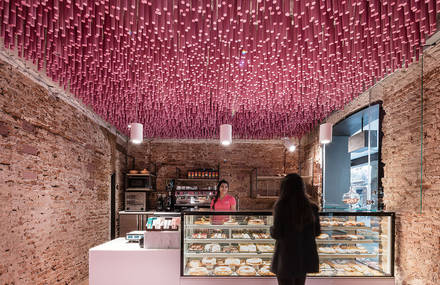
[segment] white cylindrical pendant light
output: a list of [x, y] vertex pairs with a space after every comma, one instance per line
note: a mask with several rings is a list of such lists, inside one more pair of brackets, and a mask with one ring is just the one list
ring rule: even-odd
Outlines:
[[224, 124], [220, 126], [220, 142], [221, 144], [226, 146], [231, 144], [232, 142], [232, 125], [228, 124]]
[[321, 144], [327, 144], [331, 142], [332, 140], [332, 130], [333, 124], [329, 123], [323, 123], [325, 124], [321, 124], [320, 127], [319, 140]]
[[135, 144], [139, 144], [142, 143], [143, 139], [143, 125], [139, 123], [133, 123], [131, 124], [130, 133], [130, 141]]

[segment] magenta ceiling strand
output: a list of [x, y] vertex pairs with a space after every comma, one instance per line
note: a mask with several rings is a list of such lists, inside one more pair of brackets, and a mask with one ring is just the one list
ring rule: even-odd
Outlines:
[[143, 0], [19, 1], [9, 0], [0, 3], [0, 34], [6, 47], [18, 50], [19, 55], [35, 63], [51, 77], [123, 132], [128, 133], [126, 126], [136, 118], [134, 98], [139, 97], [139, 118], [146, 128], [145, 133], [152, 137], [178, 137], [211, 138], [218, 135], [218, 125], [225, 122], [234, 123], [234, 136], [238, 138], [273, 138], [283, 136], [298, 136], [308, 131], [317, 122], [362, 92], [366, 86], [399, 68], [416, 60], [420, 54], [420, 47], [436, 29], [436, 16], [440, 9], [440, 1], [431, 0], [419, 1], [372, 1], [360, 0], [344, 1], [218, 0], [169, 0], [163, 1]]

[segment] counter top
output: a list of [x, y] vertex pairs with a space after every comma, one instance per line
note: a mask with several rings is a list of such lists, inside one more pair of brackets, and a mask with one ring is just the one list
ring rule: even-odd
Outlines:
[[149, 249], [141, 248], [137, 242], [128, 242], [125, 238], [121, 237], [107, 242], [89, 249], [91, 250], [89, 251], [176, 251], [180, 253], [180, 249]]
[[179, 212], [166, 212], [148, 211], [119, 211], [119, 214], [136, 215], [150, 215], [169, 216], [179, 216], [182, 214]]

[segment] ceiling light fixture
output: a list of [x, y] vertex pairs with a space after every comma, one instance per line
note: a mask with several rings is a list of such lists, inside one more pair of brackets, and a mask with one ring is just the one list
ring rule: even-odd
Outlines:
[[228, 124], [222, 124], [220, 127], [220, 143], [225, 146], [227, 146], [231, 144], [232, 142], [232, 125]]
[[133, 123], [129, 125], [130, 131], [130, 142], [135, 143], [133, 144], [138, 144], [142, 143], [143, 139], [143, 125], [140, 123]]
[[332, 142], [332, 130], [333, 124], [329, 123], [323, 123], [325, 124], [321, 124], [320, 127], [319, 140], [321, 144], [327, 144]]
[[282, 140], [284, 144], [284, 145], [289, 152], [294, 152], [296, 149], [296, 145], [294, 143], [293, 138], [291, 139], [287, 137], [286, 138], [282, 138]]

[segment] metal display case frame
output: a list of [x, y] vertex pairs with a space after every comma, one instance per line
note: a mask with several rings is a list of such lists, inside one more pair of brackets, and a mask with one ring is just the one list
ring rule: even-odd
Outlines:
[[[204, 275], [199, 276], [185, 275], [185, 243], [267, 243], [273, 243], [276, 241], [270, 240], [240, 239], [227, 238], [225, 239], [188, 239], [185, 235], [186, 229], [190, 228], [201, 229], [215, 229], [244, 230], [249, 229], [254, 230], [269, 229], [271, 225], [185, 225], [185, 216], [192, 216], [268, 216], [272, 217], [272, 212], [268, 211], [238, 211], [234, 212], [226, 211], [185, 211], [181, 213], [181, 242], [180, 265], [180, 277], [201, 278], [268, 278], [274, 276], [246, 276], [234, 275], [226, 276]], [[390, 230], [388, 234], [388, 238], [389, 270], [390, 274], [375, 276], [364, 275], [360, 276], [322, 275], [309, 276], [308, 278], [385, 278], [394, 278], [395, 236], [395, 213], [391, 212], [320, 212], [320, 218], [338, 218], [347, 217], [390, 217]], [[320, 260], [342, 259], [371, 258], [378, 256], [378, 253], [364, 254], [327, 254], [319, 253]], [[209, 253], [210, 256], [221, 258], [240, 256], [242, 258], [252, 257], [271, 258], [274, 253], [225, 253], [222, 252], [218, 253]], [[317, 245], [322, 245], [336, 243], [349, 244], [379, 243], [378, 240], [367, 240], [339, 240], [335, 242], [335, 240], [321, 240], [317, 241]], [[348, 226], [321, 226], [322, 231], [342, 229], [346, 231], [363, 230], [369, 230], [372, 229], [368, 227], [354, 226], [352, 227]], [[201, 253], [192, 253], [190, 257], [197, 256], [196, 258], [203, 256]]]

